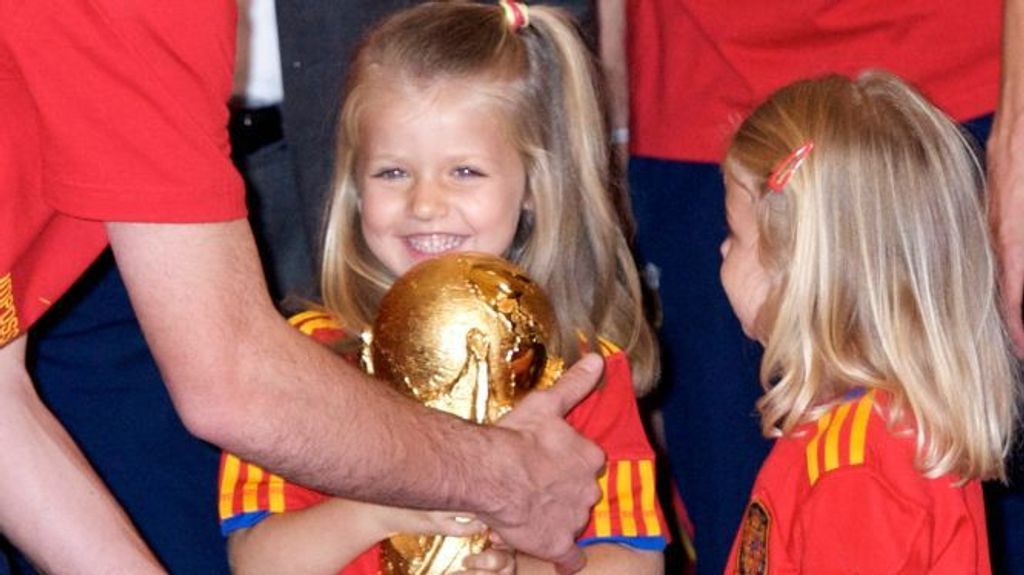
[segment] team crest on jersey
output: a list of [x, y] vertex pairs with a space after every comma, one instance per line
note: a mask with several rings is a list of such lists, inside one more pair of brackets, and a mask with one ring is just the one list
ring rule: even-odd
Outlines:
[[767, 509], [762, 503], [755, 499], [751, 501], [746, 510], [744, 516], [739, 547], [738, 566], [740, 575], [766, 575], [768, 571], [768, 538], [771, 525], [771, 516]]

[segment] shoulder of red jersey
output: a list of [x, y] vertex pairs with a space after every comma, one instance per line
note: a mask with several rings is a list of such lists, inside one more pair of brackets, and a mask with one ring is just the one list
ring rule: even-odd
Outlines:
[[869, 455], [870, 433], [877, 433], [877, 425], [870, 425], [874, 418], [881, 424], [881, 418], [876, 412], [873, 416], [878, 399], [877, 390], [865, 390], [858, 395], [837, 405], [823, 415], [813, 424], [809, 426], [811, 436], [805, 447], [807, 476], [812, 487], [823, 475], [844, 468], [864, 465]]

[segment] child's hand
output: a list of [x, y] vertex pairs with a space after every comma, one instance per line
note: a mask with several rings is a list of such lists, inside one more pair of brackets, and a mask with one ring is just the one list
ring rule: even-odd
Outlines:
[[516, 575], [516, 559], [514, 550], [499, 542], [493, 542], [490, 548], [480, 553], [469, 556], [465, 559], [463, 564], [464, 570], [456, 572], [456, 575]]

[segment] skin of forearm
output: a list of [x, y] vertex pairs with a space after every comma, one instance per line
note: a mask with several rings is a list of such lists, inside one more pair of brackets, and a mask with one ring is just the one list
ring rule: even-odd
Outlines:
[[[1000, 98], [992, 133], [988, 145], [988, 151], [997, 170], [1010, 170], [1013, 166], [1013, 159], [1023, 157], [1019, 154], [1024, 148], [1024, 68], [1024, 12], [1024, 0], [1006, 0], [1004, 7]], [[1008, 193], [1011, 188], [996, 185], [996, 192]]]
[[491, 438], [499, 430], [485, 430], [419, 405], [361, 374], [357, 369], [292, 328], [276, 313], [268, 297], [247, 223], [158, 226], [143, 224], [108, 225], [111, 243], [137, 313], [179, 413], [192, 433], [292, 480], [334, 494], [405, 507], [487, 510], [501, 494], [500, 476], [471, 486], [459, 481], [489, 474], [464, 468], [478, 460], [480, 454], [499, 454]]
[[334, 495], [400, 507], [469, 512], [488, 524], [510, 544], [562, 564], [565, 573], [581, 569], [583, 556], [571, 534], [584, 526], [589, 509], [601, 496], [595, 480], [604, 458], [599, 448], [578, 435], [561, 418], [567, 410], [595, 387], [603, 365], [598, 355], [584, 356], [550, 389], [536, 391], [494, 426], [477, 426], [423, 406], [370, 379], [325, 348], [288, 326], [269, 301], [251, 231], [244, 220], [214, 224], [163, 224], [107, 223], [108, 236], [139, 321], [179, 414], [192, 433], [288, 479]]
[[1024, 93], [1021, 93], [1021, 84], [1024, 79], [1024, 72], [1020, 69], [1022, 62], [1022, 52], [1024, 40], [1024, 0], [1006, 0], [1004, 7], [1003, 38], [1003, 58], [1001, 67], [1004, 87], [1008, 85], [1013, 89], [1008, 91], [1004, 89], [1002, 94], [1004, 101], [1008, 98], [1018, 105], [1024, 104]]
[[1007, 0], [1004, 5], [1002, 76], [999, 104], [987, 146], [987, 175], [991, 202], [990, 215], [993, 224], [994, 238], [1000, 259], [1001, 279], [1001, 296], [1008, 329], [1019, 356], [1024, 356], [1024, 326], [1021, 319], [1021, 301], [1024, 288], [1024, 228], [1020, 221], [1024, 214], [1024, 76], [1022, 51], [1024, 46], [1024, 0]]
[[[251, 382], [251, 388], [231, 395], [249, 394], [243, 409], [215, 417], [222, 422], [237, 422], [210, 430], [207, 438], [292, 480], [328, 493], [408, 507], [463, 506], [470, 504], [459, 496], [457, 479], [469, 474], [444, 466], [444, 460], [466, 460], [473, 444], [483, 453], [482, 437], [476, 428], [413, 403], [381, 383], [368, 378], [287, 325], [282, 323], [253, 331], [266, 335], [271, 329], [280, 330], [279, 337], [253, 338], [253, 343], [269, 346], [237, 350], [241, 365], [263, 365], [263, 369], [243, 370], [237, 380]], [[286, 370], [278, 371], [258, 358], [283, 357]], [[326, 442], [330, 437], [351, 439], [347, 441]], [[444, 482], [446, 472], [452, 472], [449, 483]], [[246, 430], [241, 437], [233, 429]], [[317, 362], [303, 364], [313, 356]], [[228, 398], [213, 401], [222, 405]]]
[[629, 116], [628, 69], [626, 46], [626, 32], [627, 34], [625, 0], [599, 0], [596, 4], [599, 26], [599, 44], [600, 60], [605, 77], [609, 100], [609, 112], [612, 128], [628, 127]]
[[85, 574], [98, 573], [164, 573], [161, 567], [142, 541], [127, 517], [59, 423], [39, 399], [23, 366], [25, 336], [0, 349], [0, 384], [6, 397], [0, 403], [0, 466], [4, 471], [0, 476], [0, 530], [44, 572]]
[[[662, 575], [664, 571], [664, 558], [661, 552], [642, 551], [615, 544], [594, 544], [583, 548], [587, 559], [587, 565], [578, 575], [619, 575], [623, 573], [634, 575]], [[530, 556], [520, 554], [517, 558], [516, 575], [554, 575], [556, 572], [553, 564]]]
[[342, 499], [330, 499], [312, 507], [296, 511], [272, 515], [253, 527], [233, 533], [229, 539], [229, 556], [232, 572], [237, 575], [273, 575], [283, 573], [298, 575], [333, 575], [367, 549], [386, 537], [387, 533], [364, 504]]

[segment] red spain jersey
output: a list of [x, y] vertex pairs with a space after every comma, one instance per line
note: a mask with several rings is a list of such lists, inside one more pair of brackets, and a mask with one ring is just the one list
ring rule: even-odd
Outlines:
[[228, 221], [246, 216], [243, 182], [230, 163], [227, 121], [234, 55], [236, 5], [232, 0], [136, 2], [101, 0], [34, 1], [0, 0], [0, 297], [0, 346], [25, 332], [58, 299], [108, 245], [103, 221], [180, 223]]
[[[629, 364], [624, 352], [608, 342], [601, 341], [601, 349], [605, 357], [605, 384], [567, 414], [567, 421], [583, 435], [596, 443], [605, 451], [607, 459], [606, 471], [598, 480], [604, 495], [592, 511], [590, 521], [579, 540], [580, 545], [612, 542], [646, 550], [662, 550], [667, 542], [667, 527], [656, 494], [654, 454], [643, 430], [634, 394]], [[294, 484], [225, 452], [222, 457], [219, 486], [219, 514], [222, 532], [227, 535], [236, 530], [253, 526], [271, 514], [302, 509], [317, 504], [329, 496]], [[312, 311], [295, 315], [290, 322], [304, 333], [325, 344], [336, 341], [345, 335], [330, 317], [320, 312]], [[378, 548], [374, 547], [342, 570], [342, 575], [378, 575]]]
[[915, 441], [909, 430], [887, 428], [885, 397], [872, 390], [839, 405], [817, 420], [776, 441], [758, 476], [731, 553], [725, 573], [746, 575], [871, 573], [991, 574], [982, 491], [979, 481], [968, 481], [960, 486], [958, 477], [946, 475], [929, 480], [914, 467]]

